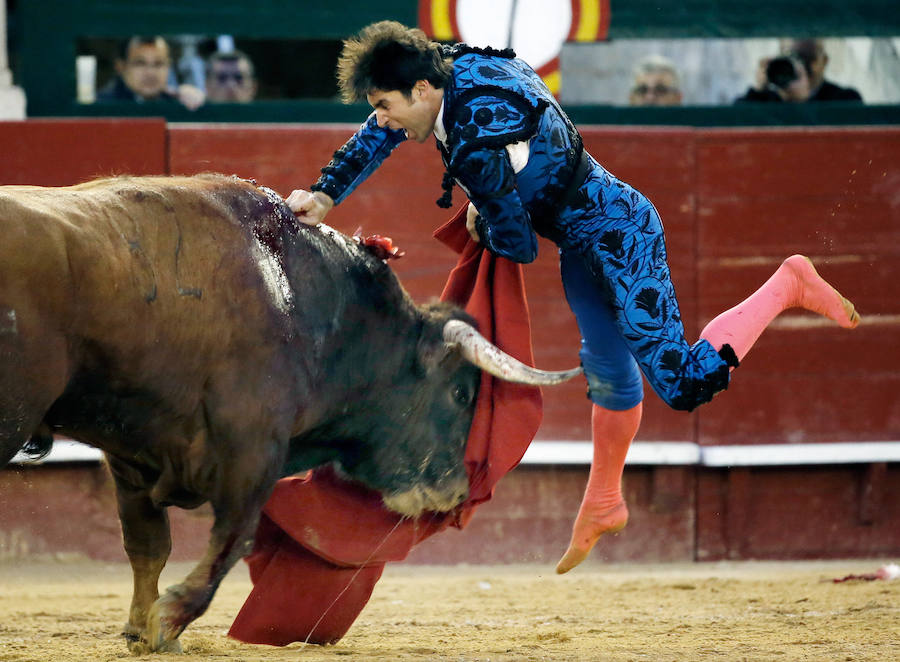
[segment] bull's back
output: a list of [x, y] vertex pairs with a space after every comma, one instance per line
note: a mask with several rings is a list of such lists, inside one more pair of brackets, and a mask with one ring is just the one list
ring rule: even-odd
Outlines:
[[147, 356], [158, 362], [162, 343], [170, 346], [165, 361], [173, 366], [241, 351], [239, 346], [272, 342], [280, 315], [248, 231], [236, 213], [241, 199], [259, 197], [252, 184], [224, 177], [124, 177], [96, 181], [64, 188], [0, 187], [0, 231], [12, 240], [4, 242], [0, 254], [0, 296], [12, 305], [35, 307], [73, 338], [122, 357], [131, 355], [136, 369], [146, 370]]

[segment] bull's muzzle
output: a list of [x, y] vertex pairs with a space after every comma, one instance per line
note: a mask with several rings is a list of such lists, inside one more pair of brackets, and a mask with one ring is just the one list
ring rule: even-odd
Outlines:
[[468, 480], [466, 476], [450, 480], [437, 487], [422, 485], [417, 485], [406, 491], [383, 495], [383, 502], [388, 509], [409, 517], [416, 517], [427, 511], [438, 512], [448, 512], [464, 501], [468, 496]]

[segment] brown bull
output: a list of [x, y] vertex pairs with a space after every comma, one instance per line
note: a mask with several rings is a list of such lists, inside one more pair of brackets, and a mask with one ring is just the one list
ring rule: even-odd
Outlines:
[[[383, 493], [387, 506], [412, 517], [425, 510], [449, 511], [466, 497], [467, 483], [462, 460], [478, 382], [477, 365], [507, 380], [554, 384], [578, 372], [543, 373], [501, 355], [471, 328], [460, 310], [444, 305], [416, 307], [385, 263], [355, 241], [324, 226], [314, 229], [298, 223], [278, 195], [242, 180], [211, 175], [188, 178], [112, 178], [66, 188], [0, 187], [0, 467], [22, 447], [37, 452], [58, 432], [104, 450], [114, 478], [125, 548], [134, 572], [134, 594], [125, 633], [132, 651], [179, 651], [178, 635], [205, 610], [222, 578], [248, 548], [261, 507], [282, 472], [333, 463], [345, 474]], [[206, 555], [183, 581], [159, 596], [158, 579], [171, 548], [166, 506], [194, 507], [209, 501], [215, 518]]]

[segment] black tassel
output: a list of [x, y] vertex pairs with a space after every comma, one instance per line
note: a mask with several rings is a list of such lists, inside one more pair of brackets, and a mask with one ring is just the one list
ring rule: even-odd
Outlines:
[[508, 59], [512, 59], [516, 57], [516, 53], [513, 49], [508, 47], [499, 50], [489, 46], [483, 47], [477, 47], [463, 43], [459, 43], [450, 48], [448, 54], [451, 57], [457, 58], [467, 53], [474, 53], [488, 56], [499, 57]]
[[438, 206], [444, 209], [449, 209], [452, 205], [452, 191], [454, 184], [454, 178], [447, 172], [445, 172], [442, 181], [442, 187], [444, 190], [444, 194], [435, 202]]
[[728, 366], [732, 368], [736, 368], [740, 366], [740, 362], [732, 347], [728, 344], [723, 344], [722, 348], [718, 352], [719, 356], [723, 359]]

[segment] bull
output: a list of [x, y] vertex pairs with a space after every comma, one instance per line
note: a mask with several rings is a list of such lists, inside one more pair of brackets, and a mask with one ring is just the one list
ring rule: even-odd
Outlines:
[[[416, 306], [383, 259], [356, 241], [325, 226], [314, 228], [298, 223], [279, 195], [254, 183], [217, 174], [191, 177], [115, 177], [62, 188], [0, 186], [0, 467], [21, 449], [36, 454], [47, 450], [58, 433], [103, 450], [114, 481], [124, 546], [134, 574], [134, 591], [124, 634], [133, 653], [180, 651], [180, 633], [207, 608], [224, 575], [249, 548], [261, 508], [279, 476], [331, 463], [347, 476], [381, 493], [386, 507], [407, 516], [452, 509], [468, 495], [463, 456], [481, 369], [519, 383], [554, 384], [578, 373], [537, 371], [503, 354], [476, 332], [463, 311], [446, 303]], [[157, 582], [172, 548], [166, 507], [192, 508], [210, 502], [214, 518], [205, 555], [183, 580], [160, 595]]]

